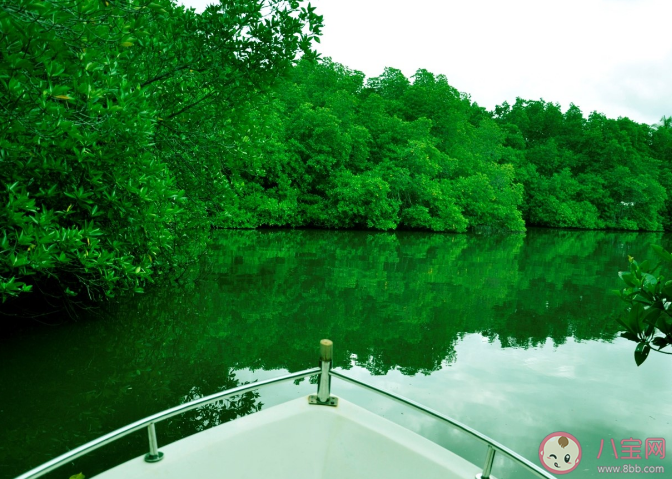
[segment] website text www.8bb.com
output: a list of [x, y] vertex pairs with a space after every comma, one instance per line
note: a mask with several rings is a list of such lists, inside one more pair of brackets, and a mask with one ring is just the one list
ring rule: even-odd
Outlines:
[[600, 473], [664, 473], [664, 466], [645, 466], [625, 464], [621, 466], [597, 466], [597, 471]]

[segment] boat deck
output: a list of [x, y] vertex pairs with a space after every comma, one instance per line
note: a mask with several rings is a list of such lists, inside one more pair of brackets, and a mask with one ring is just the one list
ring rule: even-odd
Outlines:
[[98, 475], [98, 479], [133, 479], [137, 478], [182, 479], [186, 477], [254, 479], [269, 477], [276, 479], [364, 479], [381, 478], [390, 479], [416, 477], [427, 479], [474, 478], [482, 469], [429, 440], [394, 423], [340, 398], [337, 407], [313, 406], [303, 397], [227, 423], [225, 427], [216, 427], [163, 447], [164, 458], [158, 463], [147, 463], [140, 457]]

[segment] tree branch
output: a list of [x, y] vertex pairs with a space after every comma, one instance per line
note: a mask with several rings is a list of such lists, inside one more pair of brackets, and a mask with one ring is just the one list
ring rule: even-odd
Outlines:
[[196, 106], [208, 98], [214, 95], [215, 91], [213, 90], [198, 100], [188, 105], [176, 112], [167, 117], [166, 119], [169, 120], [175, 117]]
[[[141, 88], [142, 88], [150, 84], [163, 79], [177, 72], [185, 69], [190, 67], [194, 63], [188, 63], [190, 64], [185, 64], [170, 71], [163, 74], [159, 75], [144, 82], [140, 84]], [[193, 71], [201, 72], [205, 71], [205, 69], [198, 69]]]

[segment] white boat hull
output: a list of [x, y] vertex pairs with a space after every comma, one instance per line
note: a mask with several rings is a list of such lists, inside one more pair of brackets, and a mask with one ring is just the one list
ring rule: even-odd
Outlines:
[[473, 479], [482, 469], [419, 435], [392, 422], [340, 398], [337, 407], [309, 405], [307, 398], [300, 398], [213, 428], [160, 448], [165, 457], [158, 463], [146, 463], [142, 456], [98, 475], [97, 479], [176, 479], [195, 478], [258, 479], [262, 478], [285, 479], [369, 479], [375, 478], [396, 479], [416, 477], [424, 479]]

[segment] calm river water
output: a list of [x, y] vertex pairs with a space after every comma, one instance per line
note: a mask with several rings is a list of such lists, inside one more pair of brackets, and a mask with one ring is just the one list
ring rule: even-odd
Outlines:
[[[331, 338], [335, 344], [335, 365], [351, 375], [401, 394], [440, 411], [488, 435], [539, 465], [537, 453], [542, 438], [555, 431], [567, 431], [580, 441], [583, 452], [582, 464], [568, 476], [578, 479], [602, 476], [597, 466], [665, 466], [664, 478], [672, 474], [672, 449], [665, 456], [645, 454], [646, 439], [664, 438], [672, 448], [672, 356], [655, 353], [639, 368], [633, 360], [634, 343], [618, 337], [617, 317], [624, 305], [607, 291], [620, 287], [616, 272], [627, 268], [627, 254], [641, 260], [652, 255], [648, 245], [662, 242], [669, 248], [669, 237], [651, 233], [532, 230], [523, 235], [451, 235], [408, 232], [387, 233], [316, 231], [216, 231], [195, 280], [169, 289], [156, 288], [94, 316], [56, 326], [33, 324], [0, 338], [0, 478], [11, 478], [89, 440], [162, 409], [236, 385], [314, 366], [320, 338]], [[161, 445], [241, 414], [314, 391], [315, 386], [306, 381], [271, 388], [220, 407], [214, 406], [156, 426]], [[450, 428], [335, 380], [333, 391], [448, 446], [480, 466], [485, 456], [485, 448]], [[48, 476], [65, 479], [82, 471], [88, 478], [110, 465], [146, 453], [145, 436], [140, 433]], [[530, 477], [500, 457], [492, 472], [500, 478]], [[637, 440], [641, 441], [641, 458], [623, 458]]]

